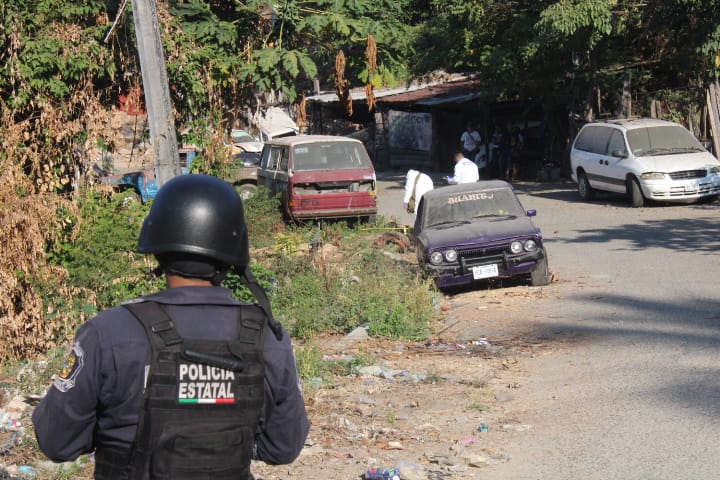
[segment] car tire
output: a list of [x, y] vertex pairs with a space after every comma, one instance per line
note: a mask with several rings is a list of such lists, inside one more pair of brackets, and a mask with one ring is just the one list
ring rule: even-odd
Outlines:
[[530, 273], [531, 285], [534, 286], [547, 286], [550, 282], [550, 275], [548, 267], [548, 262], [547, 258], [544, 254], [541, 259], [537, 263], [535, 269]]
[[596, 193], [590, 184], [587, 176], [584, 171], [579, 171], [577, 175], [578, 177], [578, 191], [580, 198], [584, 201], [592, 201], [595, 197]]
[[247, 200], [253, 196], [257, 190], [257, 186], [253, 184], [241, 184], [239, 185], [235, 185], [235, 189], [242, 200]]
[[637, 179], [636, 178], [632, 178], [628, 180], [628, 194], [630, 198], [633, 207], [643, 207], [645, 204], [645, 199]]

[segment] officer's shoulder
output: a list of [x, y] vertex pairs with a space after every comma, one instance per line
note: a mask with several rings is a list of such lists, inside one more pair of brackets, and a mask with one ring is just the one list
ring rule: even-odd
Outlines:
[[121, 324], [134, 320], [134, 316], [132, 314], [124, 305], [129, 304], [128, 302], [123, 302], [117, 306], [101, 311], [86, 323], [101, 331], [110, 330], [122, 329]]
[[119, 306], [131, 305], [134, 304], [146, 302], [147, 300], [143, 298], [136, 298], [132, 299], [126, 300], [120, 303]]

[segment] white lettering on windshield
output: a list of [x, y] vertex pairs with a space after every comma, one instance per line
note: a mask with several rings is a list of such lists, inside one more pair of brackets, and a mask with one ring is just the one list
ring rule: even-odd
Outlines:
[[485, 200], [489, 200], [494, 198], [494, 193], [480, 192], [481, 193], [476, 193], [460, 195], [455, 197], [448, 197], [448, 204], [453, 204], [470, 201]]

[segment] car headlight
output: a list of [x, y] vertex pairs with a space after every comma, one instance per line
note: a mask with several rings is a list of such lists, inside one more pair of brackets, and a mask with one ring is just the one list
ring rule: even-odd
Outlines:
[[512, 253], [517, 254], [522, 252], [523, 250], [523, 243], [517, 240], [511, 242], [510, 249]]
[[454, 262], [456, 261], [458, 256], [456, 250], [451, 249], [447, 250], [444, 254], [445, 258], [448, 262]]
[[641, 179], [646, 180], [662, 180], [666, 178], [666, 174], [661, 172], [647, 172], [640, 175]]
[[436, 251], [431, 254], [429, 258], [431, 263], [434, 265], [438, 265], [442, 263], [443, 261], [443, 256], [441, 252], [437, 251]]
[[710, 167], [708, 170], [708, 174], [716, 174], [720, 173], [720, 167], [714, 166], [715, 167]]
[[537, 248], [537, 244], [535, 240], [531, 239], [524, 241], [524, 250], [528, 252], [532, 252], [536, 250]]

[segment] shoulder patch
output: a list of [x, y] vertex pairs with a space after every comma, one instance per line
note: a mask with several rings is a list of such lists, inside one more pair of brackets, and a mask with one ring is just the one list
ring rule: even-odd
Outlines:
[[132, 304], [141, 303], [145, 301], [145, 299], [141, 298], [134, 298], [136, 299], [132, 299], [121, 302], [120, 305], [127, 305]]
[[74, 387], [77, 376], [84, 366], [84, 352], [78, 341], [76, 341], [73, 346], [72, 350], [68, 356], [53, 384], [60, 392], [66, 392]]

